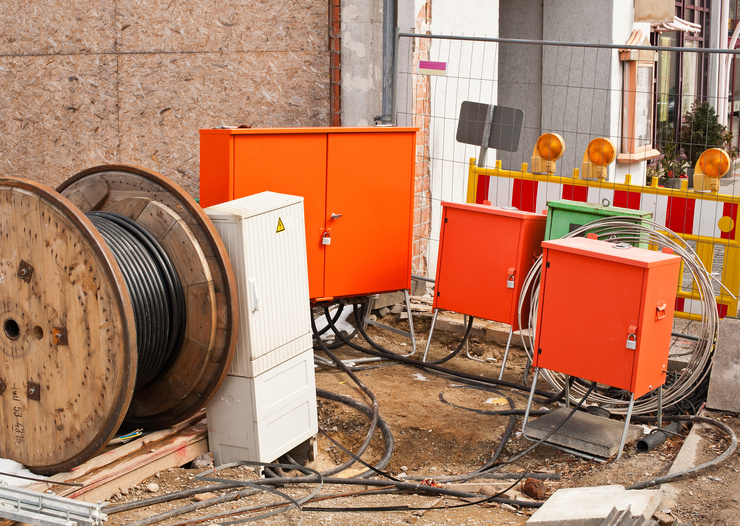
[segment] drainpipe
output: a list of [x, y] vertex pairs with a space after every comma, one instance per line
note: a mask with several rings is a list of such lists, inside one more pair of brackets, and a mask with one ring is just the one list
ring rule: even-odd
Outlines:
[[394, 81], [395, 31], [396, 0], [383, 0], [383, 62], [382, 66], [383, 70], [382, 81], [382, 111], [381, 124], [391, 124], [393, 120], [392, 110], [394, 99], [394, 95], [393, 91]]
[[[721, 121], [723, 125], [727, 125], [727, 117], [729, 113], [728, 108], [728, 96], [730, 88], [730, 77], [732, 70], [732, 61], [735, 56], [729, 54], [721, 59], [725, 62], [724, 75], [725, 80], [724, 87], [724, 96], [723, 100], [724, 110], [722, 114], [723, 119]], [[735, 28], [727, 49], [734, 49], [739, 35], [740, 37], [740, 24], [739, 22]]]
[[[719, 122], [723, 125], [727, 125], [727, 103], [729, 87], [729, 57], [720, 54], [719, 63], [719, 72], [717, 102], [717, 113]], [[729, 6], [730, 0], [722, 0], [719, 29], [719, 49], [727, 49], [727, 42], [726, 33], [729, 22]]]

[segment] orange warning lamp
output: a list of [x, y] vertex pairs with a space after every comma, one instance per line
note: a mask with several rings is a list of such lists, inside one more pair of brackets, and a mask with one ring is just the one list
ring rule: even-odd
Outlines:
[[728, 154], [724, 150], [717, 148], [713, 148], [703, 152], [699, 158], [694, 171], [694, 191], [713, 191], [715, 192], [719, 190], [719, 179], [726, 174], [729, 170], [731, 162]]
[[588, 179], [606, 180], [608, 176], [607, 166], [613, 162], [616, 156], [616, 149], [614, 144], [611, 140], [604, 138], [596, 138], [590, 142], [584, 154], [581, 170], [581, 178]]
[[538, 138], [533, 152], [531, 164], [533, 173], [546, 173], [550, 175], [554, 174], [556, 167], [556, 160], [562, 157], [564, 150], [564, 140], [559, 134], [553, 133], [545, 133]]

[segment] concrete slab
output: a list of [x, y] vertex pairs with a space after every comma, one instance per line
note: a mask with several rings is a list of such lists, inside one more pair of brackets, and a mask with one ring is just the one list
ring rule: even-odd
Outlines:
[[737, 394], [740, 383], [740, 319], [726, 317], [719, 322], [718, 339], [713, 362], [708, 390], [707, 407], [727, 411], [740, 412], [740, 398]]
[[[581, 411], [577, 411], [557, 432], [547, 439], [545, 443], [556, 446], [560, 446], [600, 458], [609, 458], [617, 453], [625, 423]], [[537, 419], [529, 421], [525, 430], [527, 437], [534, 439], [541, 439], [560, 424], [570, 414], [571, 408], [562, 407]], [[630, 425], [628, 431], [627, 442], [634, 440], [642, 436], [642, 427]]]
[[620, 510], [625, 510], [629, 507], [633, 519], [640, 517], [650, 518], [657, 509], [661, 500], [661, 490], [626, 490], [622, 485], [610, 485], [585, 488], [569, 488], [557, 490], [526, 522], [527, 526], [599, 526], [614, 508]]

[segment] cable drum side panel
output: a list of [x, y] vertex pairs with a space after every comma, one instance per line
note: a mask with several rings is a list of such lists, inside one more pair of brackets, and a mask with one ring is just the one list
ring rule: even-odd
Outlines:
[[84, 211], [108, 211], [121, 214], [143, 226], [158, 240], [174, 264], [185, 291], [187, 315], [186, 330], [183, 343], [167, 370], [146, 386], [135, 391], [126, 418], [127, 425], [152, 429], [166, 427], [186, 419], [201, 410], [215, 393], [227, 372], [235, 349], [238, 317], [237, 294], [232, 269], [222, 242], [202, 208], [179, 186], [161, 175], [143, 168], [129, 165], [101, 165], [84, 170], [66, 180], [57, 190]]
[[123, 279], [112, 253], [92, 224], [71, 202], [46, 187], [18, 179], [0, 179], [0, 317], [0, 379], [4, 388], [0, 401], [0, 456], [18, 461], [38, 473], [47, 474], [70, 469], [91, 457], [107, 444], [119, 427], [127, 411], [134, 387], [137, 357], [130, 296], [122, 286]]

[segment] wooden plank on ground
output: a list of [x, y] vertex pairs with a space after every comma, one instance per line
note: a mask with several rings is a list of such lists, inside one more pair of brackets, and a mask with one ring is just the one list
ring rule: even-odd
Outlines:
[[[208, 452], [207, 427], [203, 419], [205, 414], [201, 412], [182, 423], [167, 429], [158, 431], [112, 449], [67, 472], [57, 474], [50, 478], [48, 482], [35, 484], [27, 488], [37, 491], [45, 491], [50, 489], [57, 495], [88, 502], [96, 502], [106, 500], [119, 491], [130, 488], [160, 471], [189, 463], [200, 455]], [[53, 485], [55, 481], [82, 484], [82, 486]]]
[[[112, 465], [131, 455], [143, 450], [147, 451], [157, 447], [156, 444], [192, 426], [205, 418], [205, 410], [176, 425], [150, 433], [122, 445], [114, 447], [92, 458], [86, 462], [65, 472], [58, 473], [48, 478], [49, 482], [74, 482], [92, 472]], [[51, 485], [47, 483], [38, 483], [25, 488], [30, 490], [43, 492], [48, 489]]]

